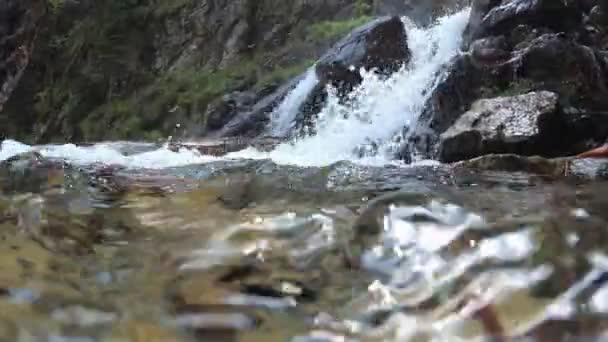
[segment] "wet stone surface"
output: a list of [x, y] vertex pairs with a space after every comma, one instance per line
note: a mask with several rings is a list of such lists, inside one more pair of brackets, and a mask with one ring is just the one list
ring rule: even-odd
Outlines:
[[573, 178], [549, 178], [531, 174], [444, 166], [374, 168], [342, 163], [323, 168], [280, 167], [267, 161], [228, 161], [162, 170], [134, 170], [97, 166], [81, 168], [29, 154], [0, 163], [0, 341], [322, 341], [345, 340], [388, 341], [469, 339], [489, 335], [518, 338], [529, 337], [542, 341], [576, 335], [599, 336], [608, 330], [606, 296], [608, 264], [607, 183]]

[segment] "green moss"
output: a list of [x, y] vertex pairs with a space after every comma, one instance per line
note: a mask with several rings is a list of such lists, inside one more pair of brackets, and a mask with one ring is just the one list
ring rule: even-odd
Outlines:
[[373, 5], [372, 7], [371, 1], [367, 0], [356, 0], [355, 3], [355, 7], [354, 12], [355, 10], [355, 15], [359, 17], [370, 16], [372, 13]]
[[339, 21], [324, 21], [316, 23], [309, 27], [307, 34], [308, 39], [315, 41], [325, 41], [345, 35], [355, 28], [364, 24], [371, 20], [371, 17], [367, 16], [360, 16], [355, 18]]
[[297, 64], [287, 66], [283, 67], [278, 67], [271, 71], [263, 75], [257, 83], [257, 87], [263, 87], [273, 83], [277, 83], [286, 81], [302, 73], [307, 69], [314, 64], [314, 60], [310, 59]]
[[[35, 115], [31, 122], [39, 122], [38, 128], [45, 127], [48, 133], [35, 137], [45, 142], [57, 137], [88, 141], [104, 139], [139, 139], [154, 140], [172, 133], [176, 122], [186, 122], [191, 119], [204, 123], [206, 118], [200, 118], [209, 103], [222, 95], [237, 89], [250, 89], [259, 90], [273, 84], [282, 82], [302, 72], [312, 64], [313, 60], [300, 61], [293, 64], [283, 64], [281, 53], [267, 51], [254, 53], [243, 61], [220, 70], [203, 70], [196, 68], [176, 70], [160, 75], [153, 68], [149, 53], [153, 48], [154, 34], [164, 22], [158, 19], [188, 7], [194, 0], [101, 0], [92, 2], [84, 16], [75, 18], [67, 9], [67, 0], [48, 0], [51, 13], [47, 27], [42, 33], [41, 41], [45, 41], [43, 56], [44, 71], [40, 78], [40, 87], [31, 91], [35, 96], [31, 110]], [[341, 22], [323, 22], [310, 28], [312, 36], [336, 37], [367, 21], [365, 1], [357, 0], [362, 3], [356, 8], [359, 17]], [[302, 30], [298, 39], [306, 41]]]

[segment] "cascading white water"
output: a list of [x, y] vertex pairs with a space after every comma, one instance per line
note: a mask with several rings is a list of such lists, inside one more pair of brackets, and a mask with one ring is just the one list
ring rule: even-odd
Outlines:
[[[435, 25], [427, 28], [418, 27], [404, 19], [408, 37], [408, 46], [411, 51], [411, 62], [386, 80], [362, 70], [364, 81], [349, 97], [345, 104], [341, 104], [337, 96], [330, 94], [326, 105], [319, 115], [315, 125], [316, 133], [281, 145], [271, 152], [265, 153], [250, 149], [230, 154], [223, 158], [234, 159], [239, 158], [262, 159], [268, 158], [279, 164], [306, 166], [326, 166], [343, 160], [371, 164], [385, 164], [391, 162], [392, 156], [388, 151], [392, 143], [392, 138], [405, 127], [414, 125], [431, 93], [443, 76], [444, 68], [458, 52], [469, 14], [469, 9], [439, 19]], [[87, 147], [81, 147], [70, 144], [33, 147], [6, 139], [0, 146], [0, 161], [20, 153], [35, 150], [47, 157], [60, 158], [78, 164], [115, 164], [136, 168], [162, 168], [207, 163], [219, 159], [208, 156], [202, 156], [195, 151], [183, 148], [175, 153], [166, 147], [130, 155], [121, 152], [120, 143], [102, 143]], [[319, 82], [312, 67], [303, 79], [285, 99], [272, 115], [272, 133], [283, 137], [291, 131], [299, 109], [306, 97]], [[356, 153], [355, 149], [372, 143], [377, 147], [375, 154], [362, 157]]]
[[271, 132], [274, 137], [284, 137], [289, 135], [290, 131], [294, 128], [296, 117], [300, 108], [311, 92], [319, 82], [314, 67], [311, 67], [306, 73], [304, 77], [297, 85], [287, 96], [279, 106], [275, 109], [271, 115]]
[[[379, 77], [373, 73], [362, 71], [363, 82], [349, 97], [345, 104], [341, 104], [337, 96], [330, 94], [326, 107], [321, 111], [315, 124], [316, 133], [281, 145], [269, 153], [259, 153], [251, 149], [232, 154], [231, 157], [252, 158], [269, 158], [280, 164], [289, 164], [305, 166], [323, 166], [344, 160], [366, 163], [387, 163], [393, 158], [387, 151], [393, 137], [405, 127], [413, 125], [422, 111], [425, 103], [441, 78], [441, 72], [446, 64], [458, 53], [461, 45], [462, 35], [468, 20], [469, 9], [442, 18], [430, 28], [421, 28], [404, 19], [408, 37], [408, 45], [411, 52], [411, 62], [386, 80]], [[377, 153], [372, 157], [362, 157], [357, 155], [355, 148], [371, 143], [379, 147]], [[283, 122], [294, 119], [293, 111], [281, 112]]]

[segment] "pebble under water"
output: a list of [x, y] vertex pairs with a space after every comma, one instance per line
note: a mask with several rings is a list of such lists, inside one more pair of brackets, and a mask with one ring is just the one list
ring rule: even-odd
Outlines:
[[509, 173], [484, 173], [441, 166], [362, 166], [343, 162], [320, 168], [281, 166], [265, 160], [221, 161], [162, 169], [138, 169], [98, 164], [79, 166], [31, 152], [8, 159], [0, 164], [0, 341], [434, 341], [481, 340], [491, 336], [498, 340], [560, 341], [575, 338], [601, 339], [608, 330], [608, 202], [605, 195], [608, 183], [588, 183]]

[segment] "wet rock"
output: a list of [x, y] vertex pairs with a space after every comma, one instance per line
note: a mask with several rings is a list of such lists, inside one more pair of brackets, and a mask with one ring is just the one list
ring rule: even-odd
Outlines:
[[490, 63], [504, 60], [510, 56], [510, 49], [507, 40], [505, 36], [498, 36], [494, 37], [488, 37], [474, 41], [470, 49], [473, 59], [480, 62]]
[[591, 10], [589, 14], [589, 21], [598, 26], [604, 26], [608, 25], [608, 13], [606, 12], [607, 6], [602, 7], [601, 5], [595, 5]]
[[[551, 131], [555, 128], [559, 128], [560, 124], [564, 119], [557, 102], [558, 98], [556, 94], [548, 92], [534, 92], [523, 95], [481, 100], [474, 103], [471, 109], [460, 117], [453, 126], [441, 135], [439, 148], [440, 159], [445, 162], [450, 162], [477, 157], [481, 155], [495, 153], [514, 153], [523, 155], [546, 154], [560, 140], [559, 131]], [[553, 145], [551, 139], [556, 141]]]
[[[409, 143], [420, 153], [433, 157], [437, 156], [435, 147], [438, 142], [438, 135], [443, 133], [480, 98], [488, 98], [510, 94], [517, 95], [532, 91], [549, 91], [557, 94], [560, 106], [571, 111], [568, 119], [576, 128], [588, 121], [589, 113], [599, 113], [608, 107], [608, 84], [604, 75], [606, 71], [604, 56], [563, 36], [555, 34], [543, 34], [529, 41], [527, 37], [510, 53], [512, 57], [504, 61], [494, 58], [478, 58], [480, 47], [483, 52], [486, 42], [475, 42], [472, 46], [472, 54], [459, 56], [450, 67], [445, 78], [433, 92], [427, 103]], [[568, 143], [563, 143], [561, 148], [562, 156], [583, 151], [574, 145], [585, 139], [578, 129], [569, 129], [563, 133], [579, 135]], [[602, 131], [608, 128], [604, 123], [595, 127], [592, 131]], [[497, 53], [496, 57], [502, 57], [501, 49], [496, 49]], [[596, 121], [599, 117], [592, 115]]]
[[473, 41], [480, 38], [509, 32], [522, 23], [536, 27], [546, 27], [555, 32], [573, 32], [582, 21], [583, 13], [576, 0], [540, 0], [536, 1], [520, 0], [475, 0], [473, 3], [471, 17], [465, 35], [465, 46], [469, 46]]
[[446, 74], [433, 91], [426, 103], [418, 121], [409, 139], [404, 144], [403, 150], [412, 152], [432, 158], [437, 158], [436, 149], [439, 134], [445, 132], [463, 113], [467, 111], [475, 100], [493, 95], [493, 87], [505, 87], [511, 77], [507, 68], [486, 65], [478, 63], [469, 53], [455, 58], [451, 65], [447, 67]]
[[371, 70], [383, 75], [388, 75], [396, 71], [403, 65], [408, 63], [410, 55], [407, 45], [407, 36], [403, 23], [399, 17], [382, 17], [353, 30], [350, 34], [337, 43], [317, 62], [315, 69], [319, 82], [310, 93], [300, 108], [300, 112], [297, 118], [297, 127], [301, 130], [305, 128], [314, 131], [313, 119], [321, 110], [324, 106], [328, 97], [327, 88], [328, 84], [335, 88], [338, 96], [344, 97], [363, 81], [360, 69]]
[[359, 209], [359, 215], [354, 222], [351, 234], [344, 239], [348, 242], [342, 246], [344, 255], [345, 262], [349, 267], [356, 268], [360, 268], [362, 261], [361, 259], [366, 250], [377, 243], [384, 228], [385, 218], [389, 207], [394, 206], [423, 206], [429, 202], [432, 197], [422, 193], [402, 191], [396, 191], [384, 194], [374, 199]]
[[51, 188], [63, 186], [66, 178], [66, 172], [70, 173], [69, 167], [63, 163], [58, 161], [52, 161], [43, 157], [38, 152], [30, 152], [21, 154], [0, 162], [0, 190], [7, 192], [28, 192], [38, 193]]
[[0, 3], [0, 113], [4, 104], [9, 98], [19, 82], [29, 62], [38, 24], [40, 20], [46, 12], [46, 5], [44, 1], [36, 0], [17, 1], [13, 0], [5, 0]]
[[602, 66], [592, 48], [581, 45], [558, 34], [544, 34], [532, 41], [515, 54], [518, 56], [508, 67], [519, 77], [528, 79], [540, 88], [553, 91], [560, 95], [562, 103], [579, 108], [594, 110], [602, 110], [608, 107], [608, 87], [606, 79], [602, 78]]
[[[601, 7], [592, 1], [564, 1], [475, 0], [465, 35], [464, 47], [469, 53], [458, 56], [447, 71], [446, 76], [432, 92], [409, 142], [409, 149], [431, 157], [437, 157], [438, 135], [443, 133], [479, 99], [521, 94], [533, 91], [550, 91], [558, 94], [560, 105], [570, 112], [568, 120], [574, 122], [590, 113], [603, 112], [608, 106], [608, 82], [606, 77], [607, 63], [603, 52], [608, 41], [606, 27], [602, 23]], [[564, 132], [569, 135], [573, 132], [578, 137], [561, 146], [561, 157], [579, 151], [583, 140], [596, 141], [597, 137], [587, 139], [581, 136], [582, 131], [575, 128]], [[595, 131], [605, 130], [596, 126]]]
[[82, 305], [74, 305], [54, 309], [50, 314], [51, 318], [65, 325], [88, 326], [96, 326], [109, 324], [115, 321], [119, 318], [116, 313], [87, 307]]
[[522, 337], [517, 336], [522, 340], [546, 341], [581, 340], [588, 339], [597, 341], [601, 340], [604, 333], [607, 328], [605, 313], [583, 313], [574, 318], [549, 318], [545, 321], [529, 328]]
[[266, 128], [270, 120], [270, 114], [288, 94], [305, 76], [305, 73], [290, 80], [270, 94], [260, 99], [247, 110], [239, 112], [220, 130], [215, 134], [209, 135], [212, 137], [230, 137], [241, 136], [254, 137], [260, 135]]
[[421, 193], [397, 191], [398, 192], [391, 192], [375, 198], [360, 209], [360, 214], [354, 225], [354, 229], [357, 235], [364, 236], [368, 235], [375, 236], [381, 233], [383, 224], [384, 216], [386, 212], [386, 208], [392, 205], [397, 206], [422, 206], [430, 201], [431, 197], [425, 194]]
[[321, 111], [325, 105], [329, 95], [326, 90], [326, 85], [319, 82], [313, 89], [310, 94], [300, 108], [300, 112], [298, 114], [296, 118], [297, 125], [296, 128], [308, 127], [310, 132], [314, 134], [313, 119], [317, 114], [321, 112]]
[[234, 92], [224, 96], [208, 105], [205, 116], [206, 120], [206, 129], [213, 131], [218, 130], [222, 128], [239, 113], [250, 109], [250, 106], [256, 101], [255, 94], [248, 92]]
[[459, 168], [461, 167], [489, 171], [518, 172], [522, 172], [540, 175], [558, 177], [565, 176], [568, 171], [569, 159], [548, 159], [536, 156], [526, 157], [513, 154], [493, 154], [459, 162], [454, 164], [454, 167]]
[[520, 172], [544, 176], [554, 179], [559, 178], [571, 177], [583, 180], [603, 180], [608, 179], [608, 160], [602, 159], [568, 158], [559, 158], [549, 159], [536, 156], [528, 157], [512, 154], [491, 154], [453, 164], [457, 168], [467, 168], [488, 171], [511, 172]]
[[328, 53], [319, 60], [316, 66], [316, 71], [321, 84], [331, 84], [345, 94], [362, 81], [359, 71], [362, 67], [368, 70], [374, 69], [383, 74], [389, 74], [395, 71], [402, 65], [408, 62], [410, 55], [407, 45], [407, 36], [402, 22], [399, 17], [385, 17], [373, 21], [352, 31], [349, 35], [336, 44]]
[[177, 308], [177, 313], [173, 323], [174, 326], [191, 332], [198, 340], [213, 341], [237, 341], [239, 333], [256, 328], [261, 324], [262, 320], [257, 316], [244, 310], [228, 305], [186, 305]]
[[227, 138], [197, 142], [185, 143], [172, 143], [169, 147], [173, 150], [178, 150], [181, 148], [194, 149], [204, 155], [219, 156], [223, 156], [229, 153], [239, 151], [251, 147], [261, 151], [268, 152], [278, 145], [283, 140], [266, 137], [254, 138], [256, 139], [241, 137], [235, 137], [233, 138]]
[[600, 159], [575, 159], [570, 162], [568, 169], [568, 174], [579, 178], [595, 180], [604, 180], [608, 179], [608, 161]]

